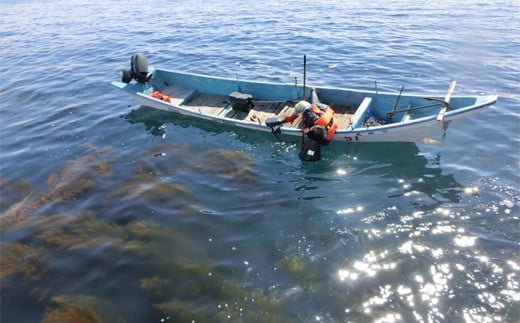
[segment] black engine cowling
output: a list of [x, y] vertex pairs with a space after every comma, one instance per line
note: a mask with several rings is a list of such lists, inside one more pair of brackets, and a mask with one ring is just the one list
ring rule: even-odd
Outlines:
[[122, 70], [122, 82], [126, 83], [130, 83], [130, 82], [133, 78], [132, 72], [128, 70]]
[[136, 54], [131, 57], [131, 70], [122, 70], [122, 82], [127, 83], [134, 79], [139, 83], [143, 84], [150, 80], [151, 76], [148, 75], [148, 63], [146, 57], [142, 54]]
[[142, 54], [136, 54], [131, 56], [131, 69], [134, 76], [134, 77], [138, 83], [144, 83], [147, 81], [148, 69], [148, 63], [146, 57]]

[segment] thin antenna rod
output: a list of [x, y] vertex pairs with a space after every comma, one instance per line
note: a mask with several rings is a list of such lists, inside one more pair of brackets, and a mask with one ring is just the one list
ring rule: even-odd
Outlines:
[[306, 55], [304, 55], [304, 64], [303, 81], [303, 100], [305, 100], [306, 84]]

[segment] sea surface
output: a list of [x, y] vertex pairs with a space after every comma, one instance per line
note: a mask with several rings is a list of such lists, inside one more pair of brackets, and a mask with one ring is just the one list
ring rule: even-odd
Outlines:
[[[285, 0], [67, 1], [3, 0], [0, 6], [0, 322], [520, 322], [520, 5], [518, 1]], [[375, 144], [336, 143], [325, 148], [323, 161], [306, 165], [299, 160], [297, 142], [279, 142], [272, 136], [205, 123], [140, 106], [110, 85], [135, 53], [145, 53], [150, 65], [233, 78], [290, 83], [303, 80], [303, 55], [307, 55], [307, 84], [372, 89], [400, 92], [444, 95], [452, 78], [458, 82], [455, 94], [498, 94], [497, 104], [450, 126], [443, 141], [442, 134], [417, 143]]]

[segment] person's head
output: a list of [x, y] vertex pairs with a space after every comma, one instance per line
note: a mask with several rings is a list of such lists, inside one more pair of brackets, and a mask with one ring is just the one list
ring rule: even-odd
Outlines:
[[327, 131], [326, 130], [324, 127], [317, 125], [313, 125], [310, 129], [307, 135], [308, 135], [308, 137], [316, 141], [320, 142], [324, 140], [325, 140]]
[[312, 105], [308, 102], [303, 100], [297, 103], [294, 108], [296, 114], [297, 113], [301, 113], [307, 108], [311, 106]]

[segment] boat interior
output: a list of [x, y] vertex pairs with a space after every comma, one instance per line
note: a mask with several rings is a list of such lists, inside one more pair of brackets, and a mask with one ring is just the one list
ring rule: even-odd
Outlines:
[[[168, 85], [163, 88], [161, 92], [170, 97], [172, 103], [194, 111], [216, 116], [230, 118], [254, 123], [265, 124], [266, 119], [272, 117], [283, 117], [293, 113], [293, 109], [298, 101], [264, 101], [252, 99], [249, 111], [242, 111], [233, 107], [233, 103], [229, 95], [222, 95], [205, 93], [201, 93], [194, 89], [185, 88], [178, 85]], [[361, 126], [364, 114], [371, 102], [372, 98], [366, 96], [363, 101], [357, 106], [351, 106], [331, 105], [336, 113], [339, 125], [338, 129]], [[300, 128], [302, 119], [301, 115], [290, 124], [285, 124], [286, 127]]]

